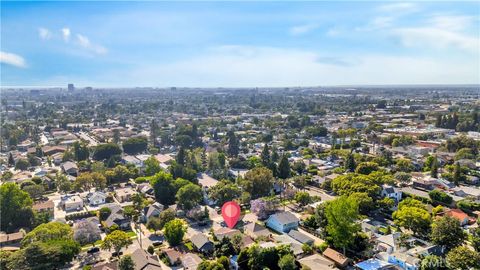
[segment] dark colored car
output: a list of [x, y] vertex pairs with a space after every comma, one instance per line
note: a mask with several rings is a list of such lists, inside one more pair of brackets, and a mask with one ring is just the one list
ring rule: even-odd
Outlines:
[[90, 249], [86, 252], [90, 254], [95, 253], [100, 251], [101, 250], [97, 247], [94, 247]]

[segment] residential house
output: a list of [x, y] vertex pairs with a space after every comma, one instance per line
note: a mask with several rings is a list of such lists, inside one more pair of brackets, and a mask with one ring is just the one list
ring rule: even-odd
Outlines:
[[244, 226], [244, 233], [255, 239], [259, 237], [269, 237], [271, 236], [271, 232], [268, 229], [261, 225], [257, 223], [253, 222], [250, 223]]
[[459, 209], [450, 209], [445, 212], [445, 216], [446, 215], [456, 218], [458, 221], [459, 219], [460, 225], [462, 225], [463, 226], [468, 224], [470, 220], [470, 218], [466, 213]]
[[306, 269], [319, 269], [326, 270], [333, 269], [331, 270], [339, 269], [334, 265], [336, 264], [332, 261], [319, 254], [312, 254], [314, 255], [307, 256], [298, 260], [298, 261], [302, 266], [303, 267], [309, 267]]
[[232, 238], [233, 236], [233, 235], [241, 233], [240, 231], [236, 229], [232, 229], [224, 227], [223, 227], [214, 231], [214, 233], [216, 237], [218, 240], [222, 240], [225, 237]]
[[113, 261], [111, 262], [101, 262], [96, 264], [92, 266], [91, 270], [118, 270], [118, 261]]
[[182, 254], [178, 251], [170, 248], [171, 249], [167, 249], [163, 250], [163, 252], [168, 260], [169, 264], [173, 266], [173, 265], [177, 265], [181, 263]]
[[108, 196], [105, 193], [97, 191], [96, 192], [88, 194], [87, 196], [87, 200], [90, 205], [95, 206], [97, 206], [106, 203], [106, 200]]
[[397, 232], [391, 234], [385, 235], [379, 237], [375, 240], [376, 244], [376, 250], [377, 250], [381, 252], [385, 252], [389, 254], [395, 252], [399, 246], [400, 239], [401, 235], [401, 233]]
[[383, 184], [382, 187], [381, 196], [384, 198], [390, 198], [394, 200], [396, 204], [402, 199], [402, 191], [399, 189], [390, 185]]
[[197, 251], [201, 252], [205, 254], [209, 254], [213, 252], [214, 250], [214, 246], [213, 242], [210, 241], [207, 236], [206, 236], [202, 233], [198, 233], [190, 238], [190, 240]]
[[419, 267], [421, 260], [418, 258], [402, 252], [398, 251], [388, 255], [388, 262], [401, 267], [406, 270], [415, 270], [419, 269]]
[[69, 174], [67, 175], [77, 176], [78, 172], [78, 167], [74, 162], [68, 161], [61, 165], [61, 169], [62, 169], [64, 173]]
[[295, 215], [290, 212], [282, 212], [271, 215], [266, 222], [266, 226], [278, 232], [282, 233], [288, 233], [290, 230], [298, 228], [299, 220]]
[[[294, 255], [295, 256], [299, 257], [300, 256], [304, 253], [302, 246], [302, 243], [299, 242], [291, 237], [287, 234], [283, 234], [281, 235], [275, 235], [273, 236], [275, 241], [279, 244], [284, 244], [289, 245]], [[270, 243], [272, 242], [268, 242], [266, 243]]]
[[124, 164], [132, 164], [136, 166], [137, 167], [143, 167], [143, 162], [141, 160], [134, 156], [128, 155], [126, 155], [121, 158], [121, 162]]
[[135, 192], [132, 188], [128, 187], [123, 188], [117, 189], [115, 191], [115, 196], [120, 203], [130, 201], [132, 196]]
[[107, 206], [105, 206], [111, 209], [111, 213], [108, 217], [104, 222], [105, 226], [108, 228], [113, 227], [111, 226], [117, 225], [120, 229], [124, 230], [128, 230], [131, 228], [130, 223], [130, 219], [126, 217], [123, 213], [123, 210], [120, 205], [112, 204]]
[[62, 199], [61, 204], [62, 204], [65, 211], [70, 211], [81, 210], [84, 206], [83, 201], [81, 197], [77, 195], [72, 195], [74, 196], [67, 196]]
[[23, 239], [25, 235], [23, 231], [7, 234], [0, 234], [0, 250], [18, 250], [20, 247], [20, 243], [22, 239]]
[[460, 186], [451, 189], [454, 193], [455, 195], [466, 198], [466, 197], [470, 198], [474, 200], [480, 200], [480, 189], [475, 187], [464, 186]]
[[158, 217], [163, 210], [164, 210], [164, 206], [158, 202], [156, 202], [143, 209], [142, 218], [143, 222], [148, 222], [150, 218], [154, 217]]
[[138, 248], [130, 255], [135, 265], [133, 270], [162, 270], [162, 268], [157, 256], [156, 255], [152, 255], [146, 252], [142, 249]]
[[291, 237], [301, 243], [304, 244], [312, 245], [314, 243], [314, 239], [302, 233], [297, 230], [292, 229], [288, 234]]
[[345, 256], [341, 253], [336, 251], [336, 250], [329, 248], [328, 248], [321, 254], [327, 258], [333, 261], [337, 266], [338, 267], [343, 268], [347, 266], [349, 264], [350, 260], [350, 259]]
[[34, 210], [40, 213], [48, 213], [53, 219], [54, 211], [54, 203], [52, 200], [37, 202], [32, 206], [33, 210]]
[[181, 258], [181, 262], [184, 269], [185, 270], [196, 270], [203, 260], [196, 254], [192, 253], [187, 253]]

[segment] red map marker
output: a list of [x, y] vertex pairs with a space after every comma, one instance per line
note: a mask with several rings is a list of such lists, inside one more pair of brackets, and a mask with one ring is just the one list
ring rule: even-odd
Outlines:
[[230, 201], [225, 203], [222, 207], [222, 215], [224, 219], [225, 222], [229, 228], [234, 228], [239, 219], [241, 212], [240, 207], [237, 203], [233, 201]]

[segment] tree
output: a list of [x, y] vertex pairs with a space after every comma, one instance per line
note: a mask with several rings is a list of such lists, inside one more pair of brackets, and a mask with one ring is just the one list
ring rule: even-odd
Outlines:
[[332, 241], [337, 248], [342, 248], [344, 254], [347, 247], [353, 244], [356, 235], [360, 229], [356, 221], [358, 217], [358, 203], [349, 197], [342, 196], [328, 203], [325, 210], [325, 214], [327, 219], [327, 223], [326, 230], [332, 239]]
[[170, 245], [171, 246], [176, 246], [182, 242], [185, 233], [187, 229], [185, 225], [183, 220], [179, 219], [174, 219], [165, 224], [164, 230], [164, 234], [167, 241]]
[[378, 164], [374, 162], [362, 162], [357, 165], [355, 172], [359, 174], [363, 174], [367, 175], [374, 171], [377, 171], [378, 169]]
[[100, 221], [104, 221], [105, 220], [109, 217], [111, 213], [111, 209], [107, 207], [103, 207], [99, 209], [99, 213], [98, 211]]
[[289, 178], [291, 173], [290, 166], [287, 156], [284, 154], [281, 159], [278, 168], [278, 173], [279, 171], [278, 177], [282, 179], [284, 179]]
[[453, 199], [453, 198], [446, 193], [442, 191], [436, 189], [434, 190], [433, 190], [428, 193], [431, 200], [435, 202], [438, 202], [443, 203], [448, 205], [452, 203]]
[[252, 198], [256, 198], [268, 195], [273, 187], [273, 181], [274, 179], [272, 173], [269, 169], [263, 167], [259, 167], [251, 170], [246, 173], [244, 179], [240, 180], [240, 184], [244, 189], [245, 191], [251, 194]]
[[261, 159], [263, 166], [268, 167], [270, 165], [271, 161], [269, 148], [267, 143], [265, 143], [261, 155]]
[[136, 154], [144, 152], [147, 150], [148, 142], [147, 138], [143, 137], [134, 137], [126, 140], [122, 142], [123, 149], [125, 153], [133, 155]]
[[51, 222], [49, 223], [41, 224], [27, 234], [25, 236], [21, 242], [23, 247], [27, 245], [34, 242], [47, 242], [53, 240], [73, 240], [73, 232], [69, 225], [58, 222]]
[[101, 189], [105, 188], [107, 184], [107, 180], [105, 176], [102, 174], [98, 172], [92, 172], [91, 174], [90, 172], [91, 179], [92, 177], [93, 184], [97, 189]]
[[61, 269], [65, 268], [65, 264], [72, 261], [74, 257], [80, 252], [80, 245], [71, 239], [67, 240], [60, 239], [62, 240], [53, 240], [46, 242], [34, 242], [28, 245], [11, 255], [7, 264], [7, 269]]
[[403, 172], [399, 171], [401, 172], [396, 172], [394, 176], [395, 180], [398, 181], [403, 184], [407, 184], [409, 183], [411, 179], [411, 175], [409, 173]]
[[407, 172], [411, 172], [413, 170], [413, 166], [411, 160], [406, 158], [401, 158], [396, 161], [396, 169], [399, 171]]
[[83, 190], [88, 191], [93, 185], [93, 179], [90, 173], [82, 173], [76, 177], [75, 182], [75, 186], [77, 190]]
[[458, 186], [460, 181], [462, 178], [462, 174], [459, 162], [456, 162], [455, 165], [453, 175], [453, 182]]
[[17, 184], [12, 182], [8, 182], [0, 186], [0, 198], [1, 220], [0, 225], [2, 231], [11, 232], [14, 230], [24, 227], [30, 227], [33, 221], [32, 200], [27, 192], [20, 189]]
[[96, 147], [94, 152], [93, 157], [96, 160], [102, 160], [109, 159], [114, 156], [119, 155], [123, 152], [122, 151], [118, 145], [114, 143], [108, 143], [106, 144], [101, 144], [97, 146]]
[[200, 203], [201, 202], [203, 197], [202, 193], [202, 189], [198, 185], [191, 183], [187, 185], [182, 187], [178, 190], [178, 191], [176, 195], [177, 201], [178, 199], [178, 204], [181, 208], [185, 210], [189, 210]]
[[230, 201], [237, 198], [241, 195], [241, 189], [235, 184], [227, 180], [222, 180], [208, 190], [208, 193], [211, 199], [213, 199], [219, 205], [223, 205], [225, 202]]
[[25, 171], [23, 170], [27, 170], [30, 165], [29, 161], [25, 159], [21, 158], [17, 160], [15, 165], [15, 169]]
[[10, 166], [14, 166], [15, 165], [15, 161], [13, 157], [12, 152], [10, 152], [9, 155], [8, 159], [8, 163]]
[[23, 190], [29, 194], [31, 198], [36, 199], [41, 198], [45, 190], [44, 186], [42, 185], [35, 184], [33, 185], [29, 185], [24, 187]]
[[479, 253], [468, 248], [464, 246], [460, 246], [453, 249], [447, 254], [446, 258], [447, 264], [449, 269], [455, 270], [474, 269], [480, 269], [480, 255]]
[[130, 255], [125, 255], [119, 260], [118, 264], [119, 270], [134, 270], [135, 268], [135, 264], [133, 260]]
[[113, 248], [115, 251], [118, 257], [119, 257], [119, 252], [122, 248], [127, 247], [132, 244], [132, 240], [130, 238], [128, 234], [120, 230], [115, 230], [106, 236], [102, 243], [101, 248], [105, 250], [109, 250], [109, 251]]
[[161, 171], [161, 168], [158, 160], [153, 156], [151, 156], [144, 162], [145, 166], [145, 175], [147, 176], [151, 176]]
[[236, 251], [234, 246], [230, 238], [231, 237], [223, 237], [215, 246], [215, 256], [217, 257], [226, 256], [230, 256], [235, 255]]
[[445, 264], [445, 260], [442, 258], [438, 256], [434, 255], [426, 255], [422, 260], [420, 264], [420, 270], [446, 270], [448, 269]]
[[312, 199], [309, 193], [307, 192], [297, 192], [294, 197], [296, 202], [298, 203], [302, 206], [304, 206], [310, 203], [311, 203]]
[[296, 261], [294, 256], [290, 254], [288, 254], [281, 257], [278, 263], [278, 265], [281, 270], [294, 270], [298, 269], [298, 268], [295, 262]]
[[473, 229], [471, 236], [471, 243], [474, 248], [477, 252], [480, 252], [480, 227], [476, 227], [478, 228]]
[[155, 195], [156, 200], [162, 204], [167, 206], [175, 203], [175, 196], [176, 192], [172, 182], [172, 174], [161, 171], [153, 176], [150, 181], [151, 184], [154, 189]]
[[239, 152], [239, 142], [234, 132], [233, 131], [229, 131], [227, 134], [228, 140], [228, 148], [227, 152], [229, 156], [233, 157], [237, 157]]
[[434, 156], [432, 161], [431, 164], [430, 169], [430, 173], [431, 177], [436, 178], [438, 177], [438, 160], [436, 156]]
[[350, 172], [354, 172], [356, 167], [355, 161], [354, 157], [352, 153], [349, 153], [346, 158], [344, 167], [346, 171]]
[[425, 206], [419, 201], [412, 199], [407, 199], [399, 203], [398, 210], [393, 213], [392, 216], [396, 225], [406, 228], [413, 231], [417, 235], [424, 235], [428, 234], [430, 227], [431, 221], [431, 217], [429, 213], [425, 210]]
[[84, 142], [81, 143], [77, 141], [73, 143], [73, 151], [75, 160], [78, 161], [86, 160], [88, 159], [90, 154], [89, 151], [87, 144]]
[[431, 239], [433, 243], [443, 246], [448, 251], [458, 246], [462, 245], [466, 237], [466, 236], [461, 227], [459, 222], [456, 218], [449, 216], [444, 216], [437, 219], [432, 225]]
[[87, 220], [83, 219], [84, 220], [77, 221], [74, 226], [73, 229], [74, 233], [73, 234], [73, 239], [81, 244], [81, 245], [92, 244], [101, 239], [101, 232], [97, 225]]

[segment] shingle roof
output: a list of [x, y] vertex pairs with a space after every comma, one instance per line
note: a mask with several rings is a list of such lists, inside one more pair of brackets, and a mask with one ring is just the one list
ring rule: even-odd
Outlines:
[[312, 242], [315, 240], [306, 235], [296, 230], [291, 230], [288, 234], [289, 236], [303, 244], [305, 243]]
[[283, 224], [287, 224], [297, 222], [299, 222], [299, 220], [295, 215], [290, 212], [279, 212], [281, 213], [274, 214], [273, 217], [274, 218], [280, 223]]
[[192, 243], [196, 248], [200, 249], [206, 244], [210, 242], [208, 238], [202, 233], [199, 233], [191, 237], [191, 239], [190, 239]]

